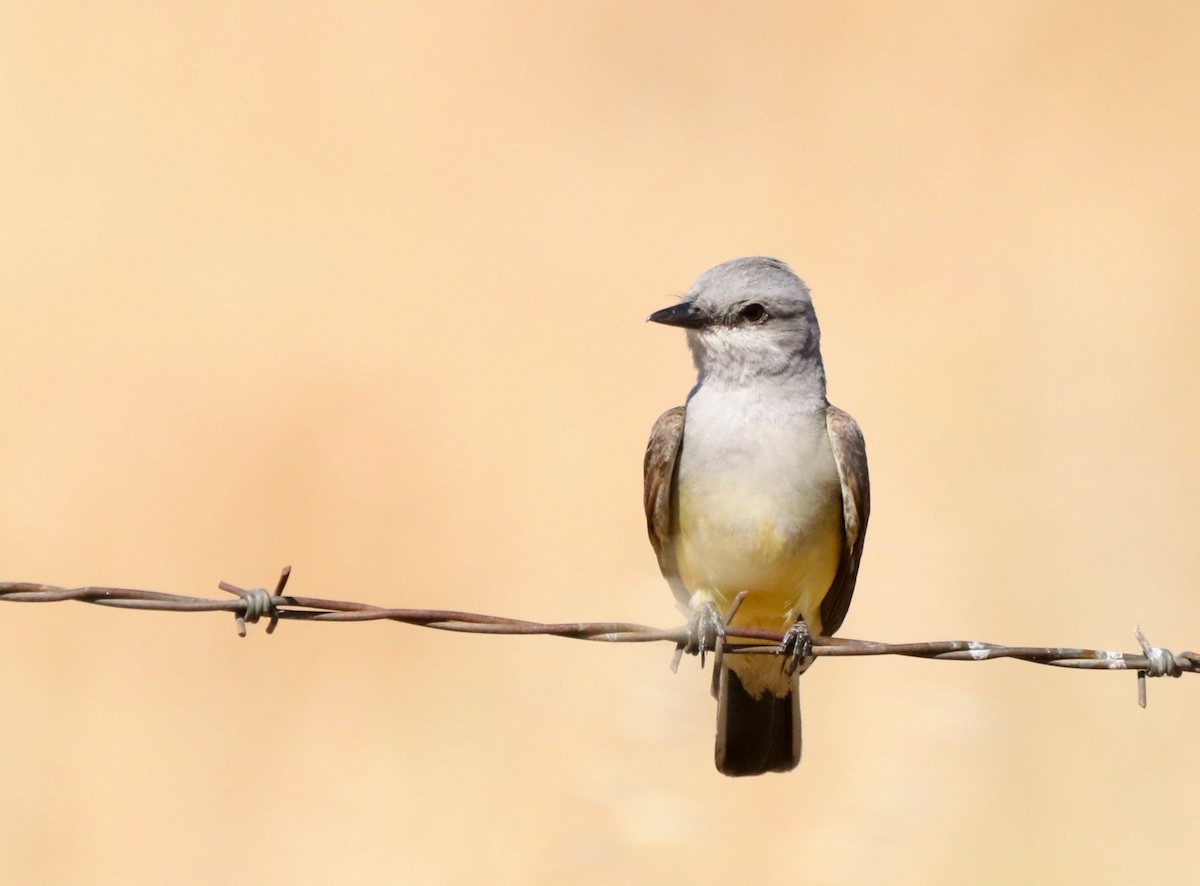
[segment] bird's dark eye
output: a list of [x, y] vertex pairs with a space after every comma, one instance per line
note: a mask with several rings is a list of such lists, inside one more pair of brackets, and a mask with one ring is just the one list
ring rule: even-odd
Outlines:
[[751, 303], [744, 306], [739, 313], [740, 317], [747, 321], [755, 323], [761, 322], [766, 319], [768, 315], [764, 306], [758, 303]]

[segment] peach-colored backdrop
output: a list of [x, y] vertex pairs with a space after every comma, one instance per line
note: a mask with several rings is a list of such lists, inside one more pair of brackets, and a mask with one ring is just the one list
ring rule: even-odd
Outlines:
[[[123, 585], [213, 595], [218, 579], [268, 586], [290, 561], [294, 593], [545, 618], [679, 622], [644, 535], [639, 470], [648, 427], [693, 381], [682, 334], [642, 323], [713, 263], [750, 252], [783, 256], [810, 282], [822, 320], [831, 399], [854, 413], [867, 433], [876, 505], [847, 635], [895, 641], [951, 638], [1133, 649], [1136, 624], [1173, 649], [1200, 646], [1200, 19], [1193, 3], [444, 3], [5, 3], [0, 18], [0, 580]], [[1132, 675], [882, 659], [821, 662], [805, 680], [805, 762], [790, 776], [727, 781], [712, 766], [713, 704], [694, 661], [671, 675], [669, 648], [448, 635], [388, 624], [283, 626], [238, 640], [230, 616], [131, 613], [59, 604], [0, 607], [0, 878], [5, 883], [920, 883], [1115, 882], [1200, 872], [1200, 679], [1157, 682], [1139, 711]]]

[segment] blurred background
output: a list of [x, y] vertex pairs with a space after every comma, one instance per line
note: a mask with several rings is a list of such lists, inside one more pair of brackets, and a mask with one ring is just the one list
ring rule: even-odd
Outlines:
[[[744, 254], [780, 255], [814, 288], [832, 397], [867, 433], [875, 505], [857, 592], [843, 635], [896, 642], [952, 638], [1136, 650], [1134, 626], [1174, 650], [1200, 646], [1200, 466], [1200, 24], [1193, 3], [547, 3], [6, 3], [0, 4], [0, 423], [0, 580], [127, 586], [217, 596], [217, 581], [269, 586], [288, 562], [295, 594], [556, 620], [681, 621], [644, 535], [640, 470], [645, 437], [659, 412], [682, 401], [694, 378], [682, 333], [642, 322], [711, 265]], [[804, 881], [809, 883], [1102, 882], [1194, 875], [1200, 866], [1199, 680], [1157, 681], [1139, 711], [1133, 675], [885, 659], [824, 661], [805, 678], [805, 762], [791, 775], [730, 781], [713, 770], [714, 705], [695, 661], [669, 672], [670, 648], [451, 635], [390, 624], [297, 624], [238, 640], [231, 616], [135, 613], [67, 603], [0, 607], [0, 880], [10, 883], [288, 882], [539, 883]]]

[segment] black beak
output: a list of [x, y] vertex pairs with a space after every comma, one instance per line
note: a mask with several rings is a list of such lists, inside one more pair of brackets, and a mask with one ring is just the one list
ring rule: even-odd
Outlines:
[[688, 300], [670, 307], [660, 310], [650, 315], [648, 321], [674, 326], [695, 329], [703, 328], [711, 324], [713, 317]]

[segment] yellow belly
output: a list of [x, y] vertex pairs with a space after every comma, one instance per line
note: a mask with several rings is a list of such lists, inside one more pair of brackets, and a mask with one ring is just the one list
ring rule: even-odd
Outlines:
[[676, 561], [683, 584], [693, 594], [725, 611], [739, 593], [748, 592], [733, 622], [738, 626], [783, 631], [802, 616], [814, 633], [822, 633], [820, 606], [833, 581], [843, 549], [840, 490], [826, 483], [798, 501], [795, 496], [766, 490], [751, 491], [732, 483], [680, 484], [678, 492], [679, 531], [675, 541]]

